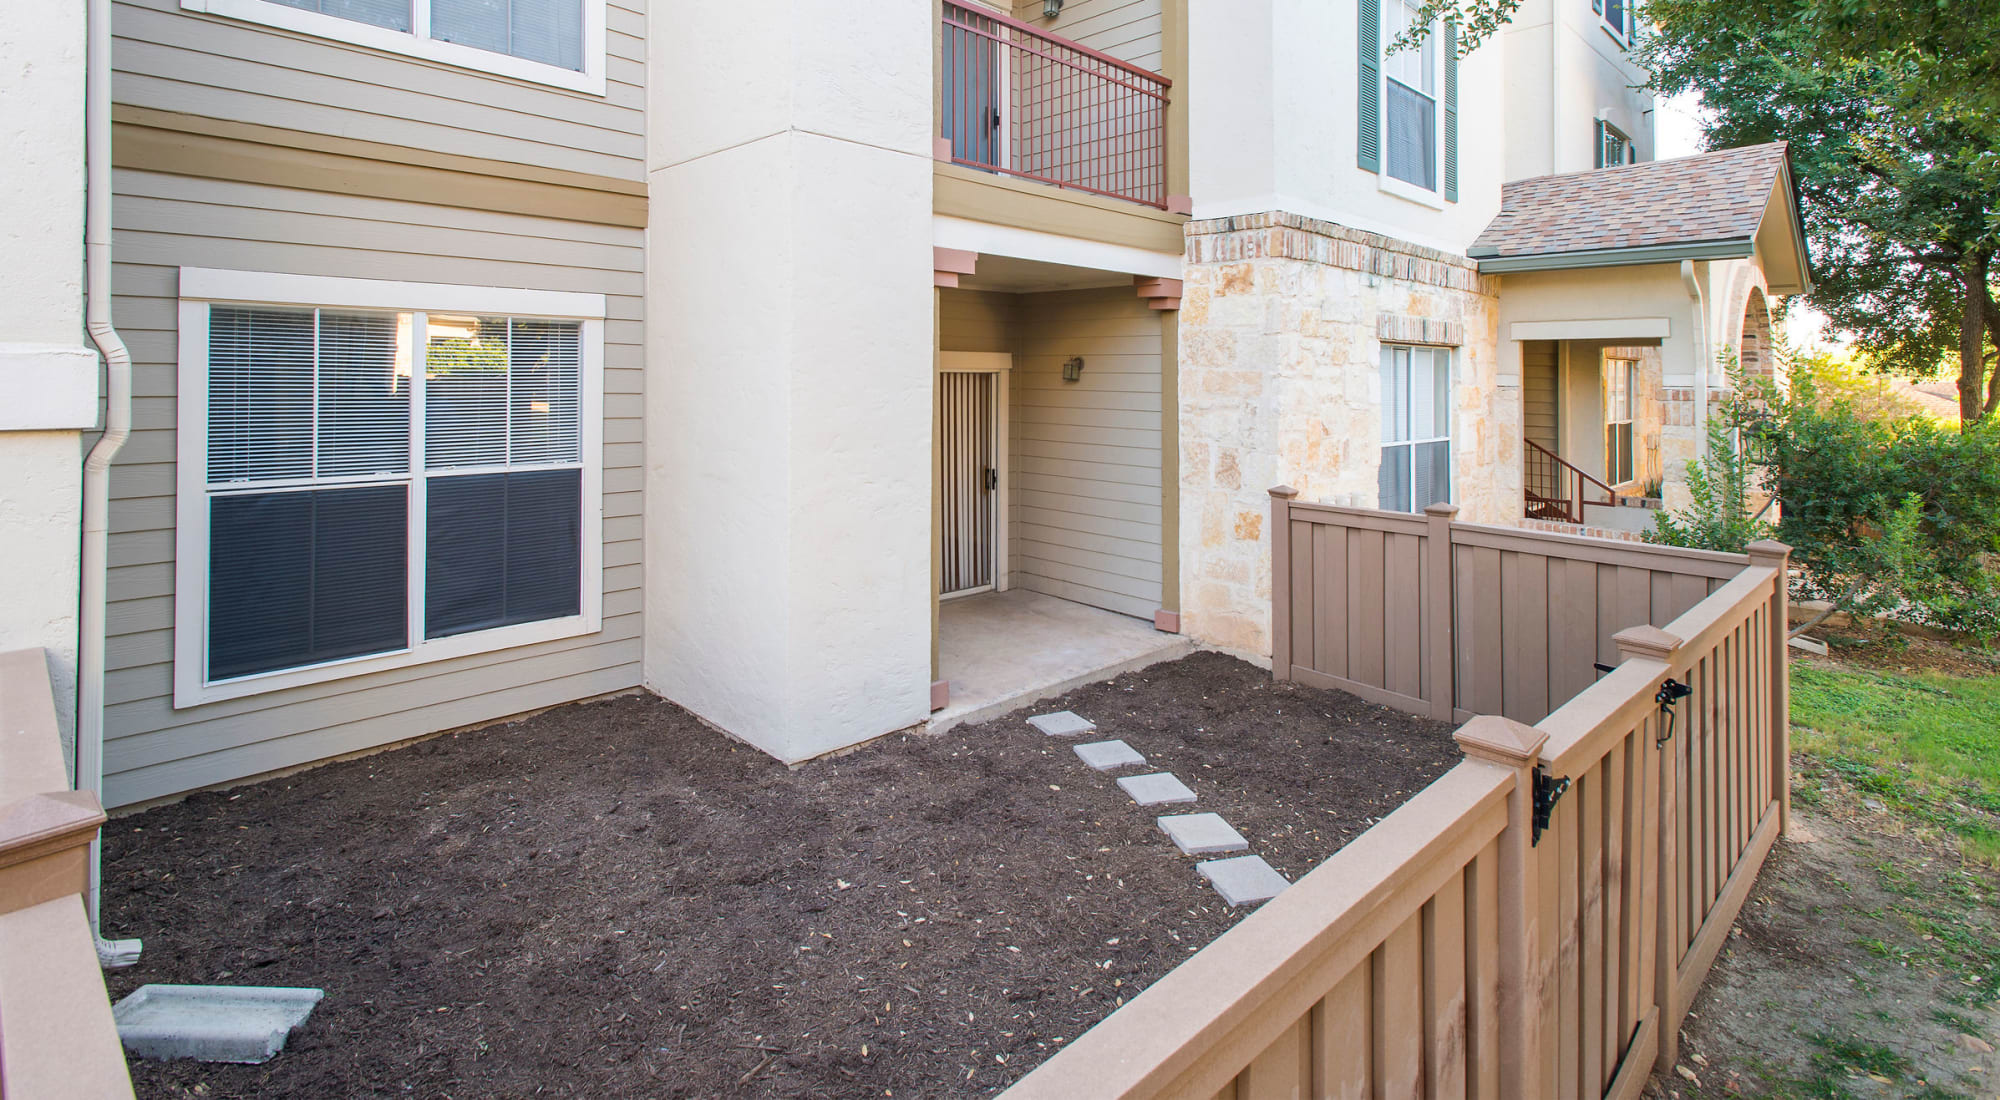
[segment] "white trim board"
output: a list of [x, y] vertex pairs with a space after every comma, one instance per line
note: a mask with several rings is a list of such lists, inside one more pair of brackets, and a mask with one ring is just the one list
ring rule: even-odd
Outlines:
[[[176, 709], [536, 643], [597, 633], [602, 627], [603, 581], [603, 296], [409, 283], [183, 268], [178, 313], [173, 704]], [[581, 316], [579, 390], [580, 497], [579, 601], [578, 614], [430, 639], [423, 635], [425, 469], [414, 458], [408, 475], [393, 480], [412, 485], [408, 524], [409, 623], [406, 648], [210, 682], [206, 674], [209, 542], [208, 423], [208, 310], [213, 303], [250, 302], [341, 308], [395, 309], [415, 315], [410, 338], [421, 341], [425, 309], [410, 302], [431, 302], [440, 311], [575, 319], [576, 315], [524, 308], [537, 301], [572, 310], [596, 300], [598, 316]], [[412, 415], [412, 456], [422, 456], [423, 417]], [[191, 294], [189, 287], [228, 292], [212, 300]], [[399, 305], [389, 306], [386, 287], [410, 296]], [[421, 395], [423, 370], [413, 370], [413, 392]], [[421, 363], [421, 346], [411, 347], [412, 363]], [[312, 292], [321, 286], [330, 300], [321, 300]]]
[[1543, 340], [1593, 340], [1642, 342], [1667, 339], [1670, 335], [1670, 319], [1662, 317], [1556, 321], [1515, 321], [1509, 325], [1509, 338], [1516, 341]]
[[933, 242], [937, 247], [1158, 278], [1181, 278], [1183, 273], [1182, 253], [1164, 253], [1122, 245], [1114, 245], [942, 215], [933, 215]]
[[181, 10], [229, 18], [495, 75], [601, 96], [606, 92], [605, 0], [582, 0], [582, 72], [429, 37], [429, 0], [416, 0], [412, 7], [412, 31], [402, 31], [289, 6], [269, 0], [180, 0]]

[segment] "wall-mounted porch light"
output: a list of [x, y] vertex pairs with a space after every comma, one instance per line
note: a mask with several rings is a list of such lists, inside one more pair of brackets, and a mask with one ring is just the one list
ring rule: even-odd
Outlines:
[[1053, 20], [1059, 15], [1063, 6], [1064, 0], [1044, 0], [1044, 18]]
[[[1083, 357], [1072, 357], [1064, 362], [1062, 366], [1062, 377], [1065, 382], [1079, 382], [1084, 365]], [[1060, 0], [1050, 0], [1055, 6], [1060, 6]]]

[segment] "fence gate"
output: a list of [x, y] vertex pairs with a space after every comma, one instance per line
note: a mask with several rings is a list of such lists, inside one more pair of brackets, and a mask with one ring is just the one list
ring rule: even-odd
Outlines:
[[937, 415], [941, 514], [940, 595], [950, 597], [994, 589], [1004, 544], [1001, 505], [1004, 495], [1001, 381], [1004, 376], [998, 371], [944, 370], [937, 375], [938, 410]]

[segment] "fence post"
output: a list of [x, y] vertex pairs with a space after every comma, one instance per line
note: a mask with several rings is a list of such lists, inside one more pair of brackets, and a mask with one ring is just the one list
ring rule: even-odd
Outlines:
[[1426, 506], [1425, 513], [1428, 523], [1428, 575], [1423, 582], [1430, 598], [1428, 631], [1430, 644], [1427, 657], [1431, 674], [1431, 715], [1435, 720], [1449, 722], [1455, 714], [1455, 665], [1454, 652], [1455, 594], [1453, 590], [1452, 523], [1459, 510], [1455, 504], [1439, 503]]
[[1457, 729], [1454, 736], [1466, 756], [1512, 770], [1516, 783], [1508, 798], [1508, 822], [1498, 838], [1497, 878], [1499, 941], [1498, 963], [1501, 1096], [1537, 1097], [1551, 1094], [1554, 1082], [1544, 1078], [1544, 1068], [1554, 1061], [1553, 1032], [1547, 1020], [1554, 1007], [1553, 959], [1543, 946], [1543, 931], [1554, 917], [1543, 911], [1539, 863], [1533, 848], [1534, 771], [1548, 734], [1541, 730], [1501, 716], [1480, 714]]
[[[1684, 1007], [1678, 1001], [1679, 967], [1684, 932], [1681, 920], [1681, 883], [1678, 814], [1678, 761], [1681, 750], [1676, 741], [1659, 742], [1656, 734], [1654, 761], [1659, 773], [1656, 789], [1657, 812], [1648, 816], [1646, 828], [1657, 829], [1654, 882], [1655, 918], [1654, 1000], [1658, 1010], [1659, 1043], [1656, 1066], [1669, 1074], [1678, 1057], [1679, 1028]], [[1612, 637], [1619, 652], [1621, 665], [1628, 660], [1651, 660], [1670, 666], [1684, 639], [1648, 624], [1620, 631]], [[1695, 724], [1690, 718], [1675, 735], [1682, 742], [1691, 734]]]
[[1789, 830], [1789, 624], [1789, 557], [1792, 547], [1780, 542], [1765, 540], [1750, 544], [1746, 549], [1752, 566], [1769, 566], [1776, 571], [1770, 617], [1772, 640], [1771, 668], [1772, 672], [1770, 716], [1772, 745], [1771, 775], [1776, 789], [1771, 792], [1778, 805], [1780, 836]]
[[1292, 605], [1290, 555], [1290, 506], [1298, 491], [1290, 486], [1280, 485], [1270, 489], [1272, 513], [1270, 527], [1272, 574], [1270, 588], [1271, 593], [1272, 671], [1275, 680], [1292, 680], [1290, 618]]

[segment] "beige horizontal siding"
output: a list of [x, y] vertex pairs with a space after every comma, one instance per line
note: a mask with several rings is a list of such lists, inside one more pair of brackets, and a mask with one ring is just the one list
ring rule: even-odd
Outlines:
[[[119, 326], [134, 354], [135, 432], [113, 472], [106, 692], [106, 801], [115, 807], [633, 686], [640, 680], [643, 336], [641, 327], [642, 231], [135, 172], [117, 173], [115, 305]], [[177, 267], [187, 266], [602, 293], [607, 296], [605, 360], [603, 626], [597, 634], [403, 668], [177, 710], [172, 706]]]
[[119, 103], [627, 179], [644, 179], [644, 0], [620, 0], [606, 9], [606, 93], [600, 97], [180, 9], [177, 0], [118, 0], [113, 16], [115, 96]]
[[1057, 20], [1042, 19], [1043, 0], [1019, 0], [1013, 6], [1014, 16], [1128, 63], [1157, 73], [1162, 69], [1162, 0], [1067, 0]]
[[[1012, 346], [1014, 354], [1010, 410], [1010, 571], [1014, 585], [1148, 619], [1161, 605], [1160, 313], [1150, 309], [1129, 287], [1017, 295]], [[1079, 382], [1061, 381], [1062, 362], [1081, 355], [1086, 363]]]

